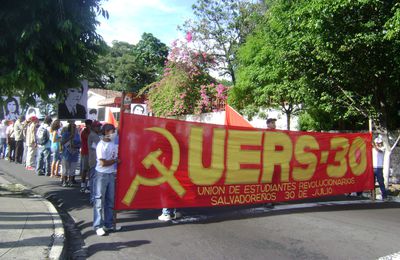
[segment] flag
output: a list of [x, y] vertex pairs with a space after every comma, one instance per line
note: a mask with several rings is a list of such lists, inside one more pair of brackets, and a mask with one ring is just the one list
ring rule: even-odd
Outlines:
[[237, 126], [244, 127], [249, 127], [253, 128], [253, 126], [244, 118], [240, 115], [237, 111], [227, 104], [225, 106], [225, 125]]
[[107, 123], [114, 125], [114, 127], [118, 128], [116, 127], [118, 127], [118, 123], [113, 114], [111, 110], [112, 109], [108, 109], [108, 114], [106, 122]]

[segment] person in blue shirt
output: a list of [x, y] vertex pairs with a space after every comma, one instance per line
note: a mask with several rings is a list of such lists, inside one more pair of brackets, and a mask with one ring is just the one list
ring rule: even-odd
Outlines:
[[81, 142], [79, 132], [76, 127], [75, 121], [69, 121], [69, 123], [65, 129], [63, 129], [61, 143], [63, 148], [62, 155], [62, 187], [70, 186], [69, 187], [73, 186], [73, 182], [79, 158], [79, 150]]

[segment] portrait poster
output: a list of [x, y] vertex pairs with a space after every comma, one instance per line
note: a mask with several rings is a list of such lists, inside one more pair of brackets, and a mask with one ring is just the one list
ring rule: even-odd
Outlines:
[[38, 119], [43, 119], [44, 117], [41, 113], [39, 108], [37, 107], [30, 106], [26, 111], [25, 116], [26, 119], [28, 119], [34, 116], [35, 117], [40, 118]]
[[20, 103], [20, 99], [18, 96], [14, 96], [6, 97], [8, 96], [4, 96], [2, 97], [3, 101], [2, 113], [1, 117], [2, 119], [11, 120], [17, 120], [21, 113]]
[[58, 106], [58, 118], [62, 120], [74, 119], [77, 120], [85, 120], [87, 117], [88, 84], [88, 80], [82, 80], [80, 86], [76, 87], [69, 88], [64, 91], [63, 96], [59, 98], [60, 102]]
[[148, 114], [147, 109], [147, 105], [145, 104], [136, 103], [132, 103], [131, 106], [131, 114], [142, 115], [146, 115]]

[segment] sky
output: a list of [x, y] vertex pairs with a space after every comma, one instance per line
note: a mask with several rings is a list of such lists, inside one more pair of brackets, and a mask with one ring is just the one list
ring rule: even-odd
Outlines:
[[102, 7], [109, 12], [109, 20], [99, 16], [98, 19], [101, 25], [97, 27], [97, 31], [109, 45], [115, 40], [128, 42], [132, 44], [136, 44], [141, 39], [141, 35], [145, 32], [150, 33], [168, 46], [176, 39], [184, 37], [184, 33], [177, 30], [177, 26], [182, 24], [193, 16], [192, 6], [197, 0], [108, 0], [102, 3]]

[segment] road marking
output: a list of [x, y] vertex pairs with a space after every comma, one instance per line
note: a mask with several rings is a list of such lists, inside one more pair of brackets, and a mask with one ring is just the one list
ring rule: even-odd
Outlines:
[[400, 260], [400, 252], [399, 252], [389, 255], [378, 258], [378, 260]]

